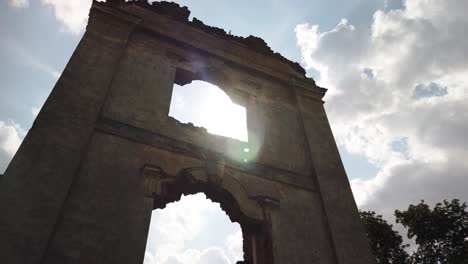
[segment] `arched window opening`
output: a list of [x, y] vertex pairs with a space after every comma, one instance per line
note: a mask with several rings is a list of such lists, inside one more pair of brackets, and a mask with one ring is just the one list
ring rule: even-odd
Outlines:
[[215, 203], [210, 200], [202, 193], [186, 196], [182, 195], [180, 201], [168, 204], [164, 209], [153, 210], [148, 236], [145, 255], [144, 264], [208, 264], [213, 263], [228, 264], [232, 264], [243, 260], [243, 246], [242, 231], [239, 224], [231, 222], [229, 218], [221, 208], [219, 203]]
[[[207, 82], [198, 80], [190, 81], [182, 81], [174, 83], [169, 115], [183, 123], [191, 123], [197, 126], [206, 128], [209, 133], [237, 139], [243, 141], [248, 141], [247, 124], [245, 107], [233, 103], [227, 94], [217, 86]], [[177, 76], [175, 78], [182, 78]]]

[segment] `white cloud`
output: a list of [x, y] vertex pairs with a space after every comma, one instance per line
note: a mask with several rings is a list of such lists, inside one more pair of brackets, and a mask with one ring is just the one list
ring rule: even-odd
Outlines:
[[234, 233], [229, 235], [226, 239], [226, 247], [228, 250], [229, 255], [230, 253], [231, 259], [239, 260], [243, 260], [243, 243], [242, 230], [239, 229], [238, 231]]
[[[53, 8], [56, 19], [63, 24], [65, 31], [75, 34], [81, 34], [85, 28], [88, 18], [89, 11], [93, 0], [39, 0], [44, 5]], [[29, 0], [9, 0], [9, 5], [18, 8], [26, 8], [30, 6]]]
[[31, 115], [32, 113], [33, 118], [36, 118], [39, 113], [40, 109], [40, 108], [33, 107], [31, 110]]
[[[230, 264], [242, 259], [242, 234], [239, 225], [231, 222], [227, 216], [221, 209], [219, 205], [208, 200], [205, 195], [200, 193], [195, 195], [186, 196], [182, 196], [181, 200], [176, 203], [168, 204], [165, 209], [153, 211], [146, 250], [144, 264], [161, 264], [226, 263]], [[220, 241], [213, 239], [217, 236], [225, 237]], [[238, 251], [240, 246], [240, 254]]]
[[30, 3], [29, 4], [29, 0], [9, 0], [9, 2], [8, 2], [10, 6], [17, 8], [24, 8], [29, 7]]
[[63, 23], [65, 30], [74, 34], [80, 34], [84, 29], [86, 25], [90, 8], [92, 1], [90, 0], [72, 0], [41, 0], [42, 3], [47, 6], [51, 6], [54, 10], [55, 14], [57, 20]]
[[[356, 199], [361, 208], [385, 211], [390, 215], [392, 210], [405, 207], [422, 199], [431, 203], [444, 199], [459, 198], [468, 201], [468, 194], [462, 187], [468, 185], [468, 167], [464, 162], [468, 157], [468, 139], [465, 134], [468, 129], [468, 58], [467, 54], [468, 36], [464, 32], [468, 26], [468, 20], [465, 15], [468, 11], [468, 5], [465, 0], [406, 0], [403, 9], [376, 12], [369, 27], [355, 27], [344, 19], [331, 31], [321, 33], [317, 25], [302, 24], [296, 27], [297, 43], [301, 50], [306, 67], [318, 70], [321, 75], [320, 85], [330, 89], [325, 99], [327, 112], [338, 144], [342, 145], [350, 152], [364, 155], [380, 169], [373, 179], [355, 179], [351, 182]], [[405, 143], [401, 150], [392, 146], [403, 139]], [[423, 96], [415, 97], [415, 90], [427, 89]], [[431, 84], [433, 93], [427, 92]], [[438, 89], [443, 89], [438, 95]]]
[[230, 260], [226, 255], [224, 250], [220, 248], [216, 247], [210, 247], [201, 251], [193, 249], [188, 249], [184, 252], [176, 256], [172, 256], [165, 258], [162, 262], [158, 262], [155, 257], [151, 255], [151, 253], [146, 252], [144, 263], [146, 264], [150, 263], [153, 264], [231, 264], [235, 263]]
[[24, 136], [26, 132], [19, 127], [20, 126], [12, 121], [5, 122], [0, 121], [0, 174], [3, 174], [7, 166], [20, 145]]
[[213, 247], [214, 248], [209, 248], [203, 251], [200, 255], [197, 262], [190, 262], [188, 263], [205, 264], [231, 264], [231, 262], [226, 256], [223, 250], [219, 248]]

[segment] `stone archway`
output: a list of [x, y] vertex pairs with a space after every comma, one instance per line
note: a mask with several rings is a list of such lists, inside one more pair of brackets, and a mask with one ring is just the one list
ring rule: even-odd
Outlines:
[[[148, 205], [152, 203], [151, 210], [164, 208], [167, 204], [180, 200], [181, 195], [187, 195], [199, 193], [204, 193], [208, 199], [221, 205], [221, 209], [226, 212], [231, 221], [239, 223], [242, 230], [244, 241], [243, 245], [244, 259], [243, 263], [261, 264], [264, 263], [273, 263], [273, 243], [271, 229], [271, 220], [268, 216], [269, 210], [279, 207], [279, 202], [272, 198], [262, 197], [249, 197], [240, 183], [235, 181], [231, 176], [216, 174], [212, 175], [208, 174], [206, 168], [198, 168], [200, 167], [182, 169], [175, 177], [167, 175], [164, 171], [159, 168], [149, 166], [145, 166], [143, 173], [145, 180], [145, 200]], [[238, 200], [250, 199], [248, 203], [243, 202], [243, 209], [239, 204]], [[229, 178], [230, 180], [223, 181], [223, 178]]]

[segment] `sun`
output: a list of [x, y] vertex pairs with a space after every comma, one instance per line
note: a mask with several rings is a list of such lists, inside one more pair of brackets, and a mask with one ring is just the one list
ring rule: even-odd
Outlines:
[[203, 81], [193, 81], [192, 83], [182, 86], [174, 85], [170, 111], [169, 115], [177, 119], [182, 122], [186, 123], [190, 122], [197, 126], [207, 128], [208, 132], [214, 134], [232, 138], [247, 142], [248, 140], [246, 113], [245, 108], [232, 102], [228, 95], [217, 86]]

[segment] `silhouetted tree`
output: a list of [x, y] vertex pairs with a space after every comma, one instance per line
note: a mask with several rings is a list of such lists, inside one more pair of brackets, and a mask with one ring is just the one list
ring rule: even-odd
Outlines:
[[405, 249], [409, 245], [403, 245], [402, 237], [399, 235], [397, 231], [394, 231], [391, 225], [379, 215], [372, 211], [360, 211], [360, 216], [364, 223], [367, 235], [370, 241], [371, 249], [377, 260], [377, 263], [382, 264], [408, 264], [409, 256]]
[[417, 205], [410, 205], [406, 211], [395, 210], [396, 221], [408, 229], [408, 238], [415, 238], [417, 249], [411, 256], [411, 263], [418, 264], [468, 264], [468, 212], [466, 211], [467, 203], [460, 204], [459, 200], [455, 199], [450, 202], [444, 200], [443, 203], [439, 203], [432, 209], [422, 201]]

